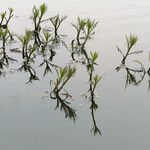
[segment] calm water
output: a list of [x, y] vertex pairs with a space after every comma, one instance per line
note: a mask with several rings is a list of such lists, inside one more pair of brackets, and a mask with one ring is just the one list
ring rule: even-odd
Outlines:
[[[49, 80], [54, 76], [50, 74], [43, 78], [40, 69], [37, 72], [41, 80], [27, 85], [28, 74], [20, 73], [9, 74], [4, 78], [0, 78], [0, 149], [5, 150], [50, 150], [48, 149], [57, 150], [61, 149], [64, 150], [92, 150], [90, 149], [99, 150], [145, 150], [149, 149], [150, 145], [149, 141], [150, 137], [150, 121], [149, 117], [150, 111], [150, 91], [148, 91], [148, 82], [149, 78], [147, 74], [139, 86], [129, 86], [125, 89], [126, 74], [125, 70], [118, 72], [114, 69], [120, 64], [121, 57], [116, 48], [117, 45], [124, 47], [125, 35], [132, 33], [136, 34], [139, 39], [136, 49], [144, 50], [143, 54], [130, 57], [131, 60], [139, 59], [148, 68], [148, 54], [150, 43], [150, 32], [149, 28], [150, 24], [150, 0], [128, 0], [124, 1], [114, 0], [81, 0], [64, 0], [60, 1], [48, 0], [38, 0], [34, 1], [28, 0], [24, 1], [16, 0], [1, 0], [0, 12], [10, 6], [14, 8], [16, 16], [11, 24], [11, 29], [16, 33], [20, 34], [24, 32], [25, 28], [33, 25], [28, 20], [30, 16], [32, 7], [34, 4], [38, 5], [45, 1], [49, 7], [47, 16], [52, 16], [58, 13], [69, 16], [61, 28], [61, 32], [68, 35], [67, 42], [69, 43], [74, 35], [74, 30], [70, 24], [76, 21], [77, 16], [86, 17], [99, 21], [94, 40], [90, 41], [87, 49], [99, 51], [100, 57], [98, 61], [99, 64], [96, 69], [99, 74], [103, 74], [103, 78], [96, 91], [98, 95], [97, 101], [99, 108], [95, 114], [97, 124], [103, 135], [93, 136], [90, 131], [92, 127], [92, 121], [90, 109], [90, 102], [80, 96], [88, 90], [88, 77], [84, 67], [80, 66], [77, 75], [67, 84], [66, 88], [72, 95], [74, 99], [72, 102], [77, 112], [78, 117], [75, 123], [64, 117], [64, 113], [58, 110], [54, 110], [56, 102], [51, 100], [46, 92], [50, 90]], [[54, 61], [59, 65], [63, 66], [69, 62], [69, 52], [64, 48], [58, 50], [57, 55]]]

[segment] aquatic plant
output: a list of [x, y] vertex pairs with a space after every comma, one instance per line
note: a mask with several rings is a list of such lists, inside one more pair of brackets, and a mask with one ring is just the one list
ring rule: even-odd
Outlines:
[[43, 30], [43, 35], [45, 36], [41, 36], [41, 39], [43, 43], [41, 46], [41, 53], [44, 59], [44, 60], [49, 61], [51, 62], [53, 59], [56, 53], [54, 50], [55, 47], [53, 47], [53, 40], [52, 33], [48, 32], [50, 31]]
[[52, 25], [51, 29], [53, 30], [51, 30], [52, 34], [51, 45], [50, 44], [49, 48], [53, 53], [54, 51], [54, 49], [58, 48], [60, 45], [66, 47], [64, 48], [68, 48], [64, 40], [64, 38], [67, 36], [63, 34], [58, 34], [58, 31], [61, 25], [67, 17], [68, 16], [62, 16], [61, 18], [59, 14], [55, 16], [50, 18], [51, 19], [49, 19]]
[[43, 36], [44, 34], [43, 38], [41, 35], [42, 44], [43, 43], [42, 47], [42, 51], [43, 53], [48, 46], [50, 42], [51, 44], [52, 38], [52, 33], [51, 33], [48, 31], [47, 30], [43, 30]]
[[9, 8], [8, 11], [9, 9], [8, 17], [7, 15], [7, 11], [1, 13], [0, 16], [1, 16], [0, 21], [0, 29], [4, 31], [2, 32], [6, 32], [3, 30], [7, 30], [7, 31], [9, 35], [9, 37], [12, 41], [13, 39], [13, 37], [10, 31], [8, 25], [9, 27], [9, 23], [11, 19], [13, 16], [13, 12], [14, 12], [13, 8]]
[[36, 6], [33, 7], [32, 12], [31, 20], [33, 21], [34, 25], [34, 31], [33, 29], [34, 37], [34, 43], [38, 45], [40, 45], [44, 42], [41, 41], [40, 34], [42, 21], [43, 23], [45, 20], [43, 18], [45, 14], [47, 11], [47, 7], [45, 3], [44, 3], [41, 5], [40, 6], [38, 9]]
[[97, 85], [100, 81], [102, 77], [103, 76], [101, 76], [97, 74], [94, 75], [94, 66], [96, 63], [97, 57], [98, 59], [98, 53], [96, 52], [91, 53], [93, 52], [89, 53], [91, 54], [91, 58], [90, 56], [91, 63], [87, 65], [87, 68], [89, 73], [90, 79], [89, 78], [90, 82], [90, 89], [89, 87], [90, 96], [91, 106], [90, 106], [92, 117], [93, 123], [93, 127], [91, 131], [95, 134], [93, 135], [100, 134], [101, 136], [101, 132], [97, 126], [94, 113], [94, 110], [97, 110], [98, 106], [95, 101], [95, 90], [97, 86]]
[[22, 66], [18, 69], [20, 71], [24, 71], [29, 73], [30, 77], [29, 76], [29, 81], [26, 83], [29, 83], [30, 81], [30, 83], [35, 80], [39, 80], [39, 78], [37, 77], [35, 69], [32, 67], [32, 63], [34, 63], [34, 60], [36, 57], [38, 46], [38, 45], [33, 44], [33, 32], [30, 30], [26, 30], [25, 33], [25, 35], [17, 36], [20, 41], [22, 44], [22, 48], [21, 52], [22, 54], [23, 62]]
[[[55, 86], [52, 89], [51, 94], [50, 92], [50, 97], [53, 99], [57, 100], [57, 103], [56, 108], [59, 108], [60, 106], [60, 110], [64, 111], [66, 117], [70, 117], [68, 118], [75, 120], [76, 116], [75, 110], [69, 106], [70, 104], [70, 102], [66, 100], [69, 98], [73, 98], [72, 97], [65, 89], [64, 91], [64, 87], [66, 84], [70, 79], [70, 78], [74, 76], [76, 72], [76, 68], [74, 67], [67, 66], [63, 68], [59, 68], [55, 69], [57, 70], [57, 77], [55, 81], [52, 81], [50, 82], [51, 86]], [[63, 91], [65, 92], [62, 92]]]
[[93, 21], [88, 18], [86, 19], [82, 19], [78, 17], [78, 21], [77, 24], [72, 24], [72, 25], [76, 30], [77, 31], [76, 35], [76, 39], [75, 38], [73, 42], [76, 40], [77, 42], [78, 45], [82, 45], [81, 44], [85, 45], [88, 39], [91, 39], [95, 33], [94, 30], [96, 27], [98, 23], [98, 21], [97, 23], [94, 19]]
[[75, 42], [73, 41], [77, 40], [77, 44], [80, 45], [80, 37], [81, 39], [80, 35], [84, 32], [84, 30], [86, 23], [86, 19], [82, 19], [78, 17], [78, 21], [77, 24], [73, 24], [71, 25], [75, 28], [77, 32], [76, 39], [75, 39], [71, 42]]
[[2, 43], [2, 47], [0, 49], [0, 68], [3, 68], [3, 66], [9, 66], [9, 62], [12, 61], [18, 61], [14, 59], [13, 58], [8, 56], [6, 52], [6, 44], [8, 41], [8, 40], [10, 37], [8, 29], [2, 30], [4, 29], [0, 28], [0, 40]]
[[[94, 51], [96, 52], [90, 52], [90, 56], [87, 57], [87, 60], [86, 65], [87, 69], [90, 73], [91, 75], [93, 73], [94, 69], [94, 65], [97, 65], [96, 61], [98, 57], [98, 52]], [[91, 81], [91, 78], [90, 79]]]
[[94, 135], [99, 134], [101, 135], [101, 132], [97, 126], [96, 122], [95, 117], [94, 111], [98, 109], [98, 106], [95, 101], [95, 90], [97, 85], [101, 79], [102, 77], [97, 74], [93, 77], [92, 78], [90, 85], [90, 90], [89, 88], [90, 95], [91, 107], [90, 105], [91, 112], [93, 123], [93, 127], [91, 131], [92, 133], [93, 131]]
[[86, 51], [85, 46], [87, 42], [87, 41], [91, 39], [95, 33], [94, 30], [96, 27], [98, 23], [99, 22], [94, 21], [96, 20], [91, 21], [90, 19], [80, 19], [78, 16], [78, 20], [77, 24], [72, 24], [74, 28], [75, 28], [77, 32], [76, 33], [76, 38], [74, 40], [73, 39], [71, 43], [72, 49], [72, 53], [71, 55], [73, 60], [75, 60], [75, 56], [74, 55], [80, 56], [83, 55], [83, 61], [82, 61], [83, 63], [85, 58], [86, 59], [88, 60], [87, 56], [87, 52]]
[[138, 54], [144, 51], [134, 51], [132, 52], [133, 45], [134, 47], [135, 45], [136, 44], [138, 40], [137, 36], [131, 34], [128, 38], [128, 36], [126, 36], [126, 41], [127, 49], [125, 53], [118, 47], [117, 48], [118, 52], [120, 52], [123, 58], [122, 59], [121, 63], [124, 64], [126, 63], [126, 58], [127, 60], [128, 56], [135, 54]]
[[[64, 36], [58, 33], [61, 26], [64, 21], [67, 17], [65, 16], [60, 16], [59, 14], [51, 18], [45, 19], [44, 17], [47, 11], [47, 7], [45, 3], [44, 3], [38, 7], [34, 6], [32, 10], [32, 14], [31, 19], [34, 25], [34, 30], [26, 30], [24, 35], [16, 36], [21, 44], [21, 50], [19, 48], [11, 49], [11, 52], [19, 53], [21, 52], [23, 61], [21, 66], [17, 71], [23, 71], [29, 73], [29, 81], [26, 83], [32, 82], [39, 79], [37, 75], [34, 62], [36, 61], [35, 57], [42, 56], [42, 63], [38, 66], [45, 66], [43, 76], [52, 71], [53, 67], [56, 71], [56, 76], [57, 76], [55, 80], [50, 82], [52, 89], [50, 93], [50, 98], [56, 100], [56, 105], [55, 109], [59, 109], [65, 113], [65, 117], [75, 120], [77, 116], [76, 114], [76, 110], [71, 106], [71, 102], [72, 96], [65, 90], [65, 86], [71, 78], [75, 75], [76, 71], [75, 67], [68, 66], [61, 68], [55, 64], [52, 63], [53, 58], [56, 54], [55, 49], [61, 44], [67, 47], [67, 46], [63, 40]], [[73, 59], [75, 53], [78, 57], [83, 56], [82, 63], [84, 63], [89, 74], [90, 87], [88, 91], [91, 104], [90, 106], [93, 123], [93, 127], [91, 131], [95, 134], [94, 135], [98, 133], [102, 134], [97, 126], [95, 118], [95, 111], [98, 107], [95, 100], [95, 90], [98, 84], [102, 77], [95, 73], [95, 69], [96, 61], [98, 57], [98, 52], [92, 52], [88, 53], [85, 47], [86, 43], [92, 38], [95, 33], [95, 29], [98, 23], [94, 20], [86, 19], [82, 19], [78, 18], [78, 23], [74, 26], [76, 30], [76, 36], [74, 40], [72, 40], [72, 48], [73, 54], [72, 52]], [[6, 44], [8, 40], [12, 40], [13, 36], [10, 32], [8, 26], [10, 21], [13, 16], [13, 10], [10, 7], [8, 17], [6, 12], [2, 13], [1, 12], [0, 29], [0, 41], [2, 45], [0, 53], [0, 75], [4, 75], [6, 73], [1, 69], [9, 63], [8, 59], [14, 60], [12, 58], [8, 57], [6, 53]], [[42, 23], [46, 21], [50, 21], [52, 25], [52, 30], [47, 29], [43, 27]]]
[[20, 41], [22, 44], [22, 57], [23, 59], [28, 58], [29, 44], [31, 41], [33, 36], [32, 31], [28, 30], [26, 30], [25, 33], [25, 35], [17, 36]]
[[98, 84], [102, 78], [103, 77], [97, 74], [95, 74], [95, 65], [97, 64], [96, 61], [98, 58], [98, 53], [96, 52], [90, 52], [90, 56], [88, 57], [89, 59], [87, 60], [90, 60], [86, 62], [86, 67], [89, 74], [89, 81], [90, 85], [88, 86], [90, 86], [88, 91], [88, 95], [85, 97], [88, 98], [90, 100], [91, 104], [90, 106], [92, 118], [93, 124], [93, 128], [91, 129], [91, 133], [92, 131], [94, 135], [99, 134], [101, 135], [101, 131], [100, 130], [97, 126], [97, 124], [95, 118], [95, 114], [94, 110], [95, 112], [98, 108], [98, 105], [95, 100], [95, 91]]
[[62, 23], [67, 17], [68, 16], [62, 16], [61, 18], [59, 14], [55, 16], [51, 18], [50, 17], [50, 22], [51, 22], [54, 28], [54, 40], [56, 40], [56, 43], [60, 37], [58, 33], [58, 28], [59, 30], [60, 26]]
[[3, 66], [7, 66], [9, 65], [9, 61], [16, 61], [16, 60], [8, 56], [6, 52], [6, 42], [7, 44], [9, 40], [13, 40], [13, 35], [11, 34], [8, 25], [9, 27], [9, 23], [11, 19], [13, 16], [13, 10], [14, 12], [13, 8], [9, 8], [9, 12], [7, 14], [7, 11], [1, 13], [0, 16], [0, 42], [1, 46], [0, 51], [0, 66], [1, 66], [0, 68], [3, 68]]

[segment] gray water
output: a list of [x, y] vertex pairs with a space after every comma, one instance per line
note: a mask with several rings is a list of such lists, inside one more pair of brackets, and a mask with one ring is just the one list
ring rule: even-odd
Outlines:
[[[145, 51], [140, 55], [137, 55], [130, 58], [131, 62], [136, 59], [140, 60], [148, 68], [148, 54], [150, 43], [150, 32], [149, 28], [150, 24], [150, 4], [149, 0], [128, 0], [124, 1], [114, 0], [68, 0], [56, 1], [52, 0], [46, 1], [38, 0], [34, 1], [28, 0], [24, 1], [16, 0], [1, 0], [0, 11], [4, 10], [9, 7], [14, 7], [16, 16], [10, 27], [14, 32], [19, 34], [23, 33], [26, 27], [32, 26], [28, 20], [30, 16], [33, 5], [38, 5], [45, 1], [48, 6], [48, 11], [47, 16], [52, 16], [58, 13], [69, 16], [61, 29], [61, 32], [68, 35], [67, 42], [69, 43], [74, 34], [74, 30], [70, 24], [71, 22], [75, 22], [78, 16], [95, 19], [99, 22], [94, 39], [88, 44], [88, 49], [98, 51], [100, 55], [96, 69], [98, 73], [104, 75], [96, 91], [98, 96], [96, 100], [100, 108], [95, 112], [97, 124], [102, 133], [102, 136], [99, 135], [93, 136], [90, 131], [92, 127], [92, 121], [90, 109], [90, 102], [80, 96], [88, 90], [88, 77], [84, 67], [80, 67], [77, 74], [67, 85], [67, 90], [72, 94], [73, 98], [72, 102], [77, 112], [78, 117], [75, 123], [64, 117], [64, 113], [58, 110], [54, 110], [55, 106], [55, 101], [51, 100], [47, 94], [50, 89], [49, 81], [52, 77], [51, 73], [44, 78], [42, 78], [41, 70], [37, 70], [41, 80], [27, 85], [26, 82], [29, 75], [22, 73], [7, 74], [6, 78], [0, 78], [0, 149], [5, 150], [56, 150], [60, 149], [65, 150], [92, 150], [90, 149], [99, 150], [147, 150], [150, 146], [149, 142], [150, 136], [150, 122], [149, 118], [150, 110], [150, 103], [149, 99], [150, 93], [148, 89], [148, 76], [146, 76], [139, 86], [128, 86], [125, 90], [126, 71], [116, 72], [115, 68], [120, 64], [121, 58], [120, 54], [116, 50], [117, 45], [124, 48], [125, 44], [125, 35], [132, 33], [137, 35], [139, 39], [136, 49]], [[55, 62], [63, 66], [69, 61], [69, 52], [63, 48], [58, 50]]]

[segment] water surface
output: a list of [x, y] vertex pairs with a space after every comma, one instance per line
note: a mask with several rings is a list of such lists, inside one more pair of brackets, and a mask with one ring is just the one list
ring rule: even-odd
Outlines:
[[[137, 49], [145, 51], [140, 55], [131, 57], [131, 62], [138, 58], [147, 68], [148, 64], [148, 56], [150, 36], [150, 2], [147, 0], [128, 0], [124, 1], [114, 0], [81, 0], [65, 0], [59, 1], [50, 0], [44, 1], [48, 6], [48, 11], [47, 16], [52, 16], [58, 13], [69, 16], [61, 28], [61, 32], [68, 35], [67, 42], [70, 43], [71, 39], [74, 35], [74, 30], [70, 23], [76, 22], [77, 16], [86, 17], [99, 21], [95, 37], [88, 45], [88, 49], [98, 51], [100, 55], [96, 69], [99, 74], [103, 74], [103, 78], [97, 89], [98, 97], [96, 100], [100, 108], [96, 111], [96, 118], [97, 124], [101, 131], [102, 135], [93, 136], [90, 132], [92, 125], [92, 121], [90, 109], [90, 102], [80, 95], [88, 90], [88, 77], [84, 67], [80, 67], [76, 76], [71, 80], [67, 86], [68, 91], [71, 93], [74, 99], [72, 103], [77, 111], [78, 117], [75, 123], [64, 117], [63, 112], [54, 110], [55, 106], [55, 102], [49, 98], [45, 92], [50, 90], [49, 80], [54, 77], [50, 74], [43, 78], [41, 70], [37, 70], [41, 80], [31, 84], [25, 85], [29, 75], [22, 73], [7, 74], [6, 78], [0, 79], [0, 136], [0, 148], [3, 150], [40, 150], [42, 149], [47, 150], [51, 149], [56, 150], [60, 149], [65, 150], [85, 149], [88, 150], [92, 149], [97, 150], [101, 149], [104, 150], [142, 150], [147, 150], [150, 146], [149, 142], [150, 134], [149, 128], [150, 124], [149, 116], [150, 110], [150, 104], [149, 100], [150, 92], [148, 89], [148, 76], [146, 76], [139, 86], [129, 86], [125, 89], [126, 72], [122, 71], [116, 72], [115, 68], [120, 64], [121, 58], [120, 54], [116, 50], [117, 45], [124, 48], [125, 35], [132, 33], [138, 35], [139, 40], [136, 46]], [[2, 3], [0, 11], [12, 6], [15, 10], [15, 17], [11, 24], [11, 28], [14, 32], [19, 34], [23, 33], [26, 27], [31, 27], [32, 25], [29, 19], [31, 12], [32, 6], [42, 4], [42, 0], [31, 1], [7, 0], [1, 0]], [[57, 51], [57, 56], [54, 61], [63, 66], [69, 61], [69, 52], [64, 48]]]

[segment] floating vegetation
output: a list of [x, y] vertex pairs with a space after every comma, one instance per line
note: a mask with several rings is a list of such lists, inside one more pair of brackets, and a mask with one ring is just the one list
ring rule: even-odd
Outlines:
[[[125, 88], [126, 88], [131, 85], [133, 86], [137, 86], [143, 81], [147, 74], [149, 78], [150, 77], [150, 73], [148, 68], [147, 72], [145, 68], [143, 65], [140, 61], [136, 60], [134, 61], [136, 64], [136, 66], [132, 66], [132, 67], [128, 65], [129, 66], [125, 65], [121, 65], [121, 66], [116, 68], [117, 71], [125, 71], [126, 76], [125, 79], [126, 77]], [[150, 87], [150, 80], [148, 80], [148, 90]]]
[[55, 16], [51, 18], [50, 17], [50, 22], [51, 22], [54, 28], [54, 39], [53, 40], [57, 43], [59, 41], [60, 37], [59, 33], [58, 35], [58, 30], [63, 21], [68, 17], [66, 16], [62, 16], [61, 18], [59, 14]]
[[[116, 68], [117, 71], [119, 71], [123, 69], [125, 70], [126, 74], [126, 81], [125, 88], [129, 85], [137, 86], [138, 85], [142, 82], [146, 74], [146, 72], [149, 76], [150, 69], [148, 69], [147, 73], [142, 63], [139, 61], [137, 60], [133, 62], [135, 62], [139, 65], [141, 65], [137, 68], [129, 67], [126, 65], [126, 60], [130, 55], [142, 53], [144, 51], [132, 51], [133, 46], [137, 43], [138, 39], [137, 36], [133, 35], [128, 36], [130, 37], [126, 37], [127, 50], [125, 54], [122, 51], [119, 47], [117, 47], [118, 51], [122, 54], [123, 58], [121, 62], [121, 65]], [[149, 55], [149, 59], [150, 61], [150, 57]]]
[[76, 30], [76, 38], [72, 40], [71, 44], [72, 46], [72, 59], [75, 61], [80, 62], [80, 60], [76, 59], [75, 56], [76, 55], [81, 58], [82, 55], [82, 57], [81, 62], [84, 63], [86, 59], [88, 61], [89, 59], [87, 55], [86, 48], [85, 50], [85, 46], [87, 42], [87, 41], [91, 39], [95, 33], [94, 30], [96, 27], [98, 23], [98, 22], [94, 21], [96, 20], [91, 21], [90, 19], [80, 19], [78, 16], [78, 20], [77, 24], [72, 24], [73, 26]]
[[[76, 111], [73, 107], [71, 102], [72, 96], [65, 90], [65, 86], [76, 73], [76, 68], [69, 65], [63, 68], [53, 62], [54, 58], [56, 55], [57, 49], [63, 46], [68, 50], [68, 45], [65, 43], [64, 38], [65, 36], [59, 32], [61, 26], [64, 22], [68, 16], [55, 15], [57, 16], [45, 18], [48, 9], [45, 2], [38, 7], [34, 6], [32, 10], [31, 20], [34, 26], [32, 29], [26, 29], [23, 35], [17, 35], [17, 39], [10, 31], [9, 26], [11, 19], [12, 19], [14, 10], [10, 7], [7, 12], [2, 12], [0, 15], [0, 76], [4, 76], [8, 73], [4, 68], [8, 68], [11, 63], [15, 61], [21, 63], [20, 68], [16, 70], [27, 72], [29, 75], [29, 79], [27, 83], [31, 83], [34, 81], [40, 80], [36, 70], [39, 67], [44, 67], [43, 76], [48, 75], [52, 72], [56, 75], [55, 80], [50, 81], [51, 88], [50, 94], [50, 98], [56, 101], [56, 105], [55, 109], [59, 109], [64, 112], [66, 118], [69, 118], [75, 121], [77, 116]], [[76, 31], [75, 38], [71, 42], [71, 56], [73, 61], [82, 64], [86, 69], [89, 76], [89, 88], [87, 92], [86, 97], [91, 102], [89, 107], [91, 114], [93, 125], [91, 131], [94, 135], [99, 134], [101, 135], [101, 132], [97, 125], [95, 115], [95, 111], [99, 108], [96, 99], [95, 92], [98, 85], [102, 78], [95, 70], [97, 64], [98, 56], [98, 52], [94, 51], [88, 51], [87, 45], [90, 40], [94, 37], [96, 28], [98, 23], [97, 21], [87, 18], [83, 19], [78, 16], [77, 23], [72, 25]], [[136, 44], [138, 40], [137, 36], [131, 34], [130, 36], [126, 36], [126, 51], [124, 51], [118, 47], [117, 48], [118, 52], [120, 52], [122, 56], [121, 65], [115, 69], [118, 71], [123, 69], [126, 73], [126, 77], [125, 88], [129, 85], [137, 86], [142, 82], [147, 73], [150, 78], [150, 67], [146, 72], [143, 64], [139, 61], [135, 61], [137, 65], [136, 67], [131, 67], [126, 64], [128, 57], [132, 55], [141, 53], [144, 51], [134, 51], [133, 49]], [[8, 48], [9, 42], [15, 39], [21, 44], [21, 48]], [[22, 56], [21, 59], [18, 57], [15, 59], [9, 56], [10, 52], [19, 54], [18, 56]], [[48, 22], [46, 27], [44, 26], [46, 22]], [[149, 81], [149, 89], [150, 87], [150, 79]], [[150, 59], [150, 53], [149, 55], [149, 61]]]
[[12, 41], [13, 39], [13, 37], [9, 29], [9, 24], [11, 20], [11, 19], [13, 16], [13, 12], [14, 12], [13, 8], [9, 8], [8, 10], [9, 10], [8, 14], [7, 11], [3, 12], [0, 14], [1, 18], [0, 23], [0, 29], [3, 31], [0, 31], [4, 33], [7, 34], [5, 33], [9, 34], [9, 37]]
[[[68, 58], [68, 64], [63, 68], [53, 62], [56, 55], [57, 49], [63, 46], [68, 50], [68, 46], [63, 39], [65, 35], [60, 33], [60, 28], [63, 23], [66, 20], [67, 16], [55, 15], [57, 16], [45, 18], [48, 9], [45, 3], [44, 3], [38, 7], [34, 6], [32, 10], [31, 20], [34, 26], [32, 29], [26, 29], [24, 34], [15, 36], [11, 33], [9, 28], [9, 24], [13, 16], [13, 9], [9, 7], [8, 12], [2, 12], [0, 15], [0, 76], [5, 76], [7, 73], [5, 68], [8, 68], [10, 63], [15, 61], [21, 64], [19, 69], [16, 70], [23, 71], [29, 73], [29, 79], [27, 83], [31, 83], [34, 81], [40, 80], [39, 76], [36, 72], [36, 68], [43, 67], [44, 71], [42, 72], [43, 76], [48, 75], [52, 72], [54, 76], [55, 80], [50, 80], [51, 91], [50, 92], [50, 98], [56, 101], [56, 105], [55, 109], [59, 109], [64, 112], [66, 118], [70, 118], [71, 120], [75, 121], [77, 116], [76, 111], [73, 107], [71, 102], [72, 96], [65, 90], [65, 86], [76, 73], [77, 70], [76, 67], [70, 65]], [[87, 18], [83, 19], [78, 16], [77, 23], [72, 25], [76, 31], [75, 37], [71, 41], [71, 57], [74, 62], [79, 64], [85, 67], [89, 78], [89, 83], [87, 92], [86, 96], [90, 103], [89, 109], [91, 113], [93, 124], [91, 131], [94, 135], [99, 134], [101, 135], [101, 132], [97, 125], [95, 115], [95, 111], [99, 108], [96, 99], [96, 94], [95, 96], [96, 89], [102, 78], [102, 76], [97, 73], [95, 69], [97, 65], [98, 56], [98, 52], [94, 51], [88, 51], [87, 45], [90, 40], [94, 37], [96, 28], [98, 23], [97, 21]], [[137, 66], [135, 67], [131, 67], [128, 65], [126, 63], [129, 56], [143, 52], [144, 51], [134, 51], [133, 49], [136, 44], [138, 40], [137, 36], [131, 34], [130, 36], [126, 36], [126, 51], [124, 51], [118, 47], [117, 48], [118, 52], [120, 52], [122, 56], [121, 65], [115, 69], [118, 71], [123, 69], [126, 74], [126, 79], [125, 88], [129, 85], [138, 85], [144, 80], [146, 73], [150, 78], [150, 67], [146, 72], [143, 64], [139, 61], [135, 61]], [[15, 39], [21, 46], [21, 48], [8, 48], [9, 42]], [[11, 52], [20, 54], [15, 59], [9, 56]], [[48, 22], [46, 27], [45, 25], [44, 22]], [[149, 81], [149, 88], [150, 86], [150, 79]], [[150, 54], [149, 59], [150, 61]]]
[[32, 63], [36, 62], [33, 60], [37, 57], [36, 56], [38, 45], [36, 45], [32, 43], [33, 35], [32, 31], [28, 30], [27, 31], [26, 29], [25, 34], [26, 35], [18, 36], [18, 38], [22, 44], [22, 48], [21, 53], [22, 53], [23, 65], [17, 70], [22, 71], [24, 71], [29, 73], [30, 74], [29, 81], [26, 83], [30, 83], [28, 82], [32, 83], [32, 81], [35, 81], [40, 79], [37, 77], [35, 69], [32, 67]]
[[102, 77], [97, 74], [93, 77], [93, 74], [92, 76], [91, 74], [92, 78], [90, 85], [90, 88], [88, 92], [90, 92], [90, 96], [91, 106], [90, 105], [91, 112], [93, 123], [93, 127], [91, 131], [95, 134], [93, 135], [100, 134], [101, 136], [101, 132], [97, 126], [95, 118], [95, 112], [94, 111], [98, 109], [98, 106], [95, 100], [95, 90], [97, 85], [101, 79]]
[[8, 56], [6, 49], [6, 44], [11, 40], [13, 40], [13, 36], [11, 32], [10, 34], [9, 25], [9, 23], [11, 19], [13, 16], [13, 11], [15, 11], [11, 8], [9, 8], [9, 12], [7, 13], [6, 11], [1, 13], [0, 16], [1, 17], [0, 20], [0, 76], [5, 76], [6, 72], [5, 71], [1, 71], [5, 68], [3, 67], [8, 67], [10, 62], [14, 61], [18, 61], [12, 58], [13, 57]]
[[41, 5], [40, 6], [38, 9], [36, 6], [33, 7], [32, 12], [32, 16], [30, 17], [33, 22], [34, 26], [34, 31], [33, 29], [34, 37], [34, 42], [35, 44], [40, 46], [40, 45], [44, 43], [42, 42], [40, 37], [41, 27], [42, 29], [41, 25], [45, 20], [43, 18], [45, 14], [47, 11], [47, 7], [45, 3], [44, 3]]
[[125, 53], [118, 47], [117, 48], [118, 52], [120, 52], [123, 58], [122, 59], [121, 63], [124, 64], [126, 63], [126, 58], [127, 60], [128, 56], [135, 54], [138, 54], [144, 51], [132, 51], [133, 46], [135, 46], [135, 44], [136, 44], [138, 40], [137, 36], [131, 34], [128, 38], [128, 36], [126, 36], [126, 41], [127, 49]]
[[[92, 118], [93, 123], [93, 127], [91, 131], [92, 133], [93, 131], [94, 135], [99, 134], [101, 135], [101, 132], [97, 126], [95, 118], [95, 112], [94, 112], [98, 107], [98, 106], [95, 101], [95, 90], [97, 85], [101, 79], [101, 75], [100, 77], [99, 75], [94, 73], [95, 69], [95, 65], [97, 65], [96, 61], [98, 57], [98, 53], [96, 52], [90, 52], [90, 54], [89, 55], [85, 47], [87, 41], [91, 39], [95, 33], [94, 30], [96, 27], [98, 23], [94, 20], [92, 21], [89, 19], [80, 19], [78, 16], [78, 20], [77, 24], [72, 24], [75, 28], [77, 32], [76, 34], [76, 38], [71, 42], [72, 48], [72, 53], [71, 55], [73, 60], [77, 62], [82, 62], [80, 63], [85, 64], [87, 71], [89, 75], [90, 87], [88, 91], [88, 94], [91, 96], [85, 96], [88, 97], [91, 103], [91, 106], [90, 106]], [[77, 57], [77, 58], [75, 57], [76, 55]]]
[[93, 123], [93, 127], [91, 131], [95, 134], [93, 135], [100, 134], [101, 136], [101, 132], [97, 126], [96, 122], [95, 117], [94, 111], [98, 109], [98, 106], [95, 100], [95, 90], [97, 86], [97, 85], [100, 81], [102, 77], [97, 74], [94, 74], [94, 65], [97, 64], [96, 61], [98, 57], [98, 53], [97, 52], [93, 52], [93, 54], [91, 51], [90, 56], [90, 61], [87, 65], [87, 69], [89, 74], [90, 87], [88, 91], [89, 95], [90, 93], [89, 99], [91, 103], [90, 110], [91, 108], [91, 112]]
[[25, 58], [28, 59], [29, 62], [29, 54], [28, 54], [30, 50], [31, 52], [31, 45], [29, 43], [31, 42], [32, 38], [32, 32], [29, 30], [27, 30], [26, 29], [25, 34], [26, 35], [18, 36], [18, 38], [22, 44], [22, 58], [25, 59]]
[[65, 117], [69, 117], [69, 118], [74, 120], [75, 122], [76, 115], [75, 111], [72, 107], [68, 106], [70, 105], [70, 103], [68, 100], [67, 102], [68, 98], [72, 98], [72, 97], [64, 88], [64, 87], [66, 84], [70, 79], [70, 78], [74, 76], [76, 72], [76, 68], [74, 67], [67, 66], [63, 68], [60, 68], [56, 69], [57, 73], [57, 77], [55, 81], [51, 81], [50, 83], [52, 87], [52, 92], [50, 93], [50, 97], [53, 99], [57, 100], [57, 103], [56, 108], [59, 108], [60, 106], [60, 110], [64, 111], [65, 115]]

